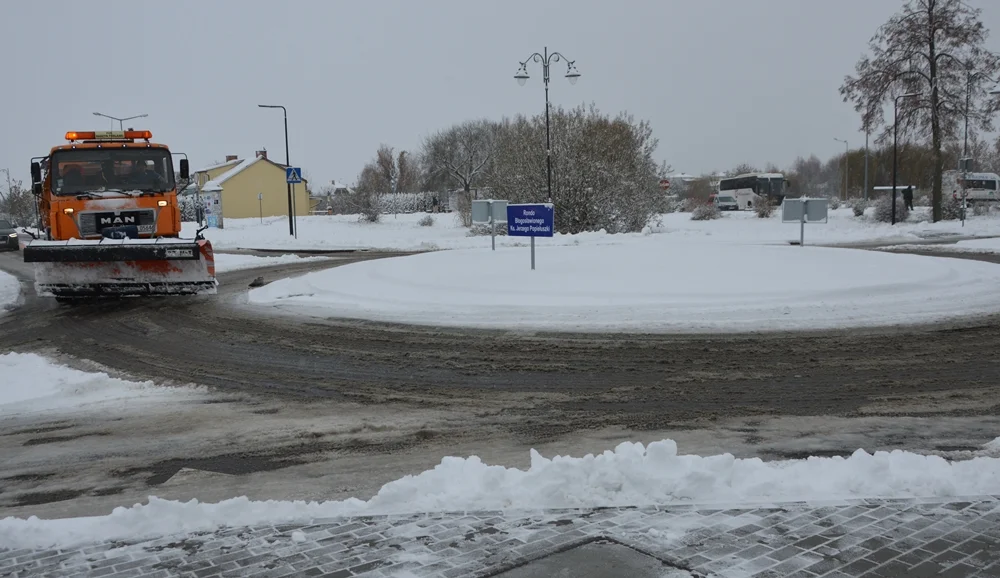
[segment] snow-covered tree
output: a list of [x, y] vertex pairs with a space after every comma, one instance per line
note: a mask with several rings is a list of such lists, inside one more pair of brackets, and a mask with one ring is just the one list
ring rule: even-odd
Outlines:
[[488, 171], [488, 166], [493, 156], [499, 125], [489, 120], [477, 120], [462, 123], [441, 131], [426, 139], [423, 146], [423, 157], [427, 176], [431, 179], [442, 178], [464, 192], [461, 199], [460, 213], [466, 226], [471, 225], [471, 190], [481, 182]]
[[397, 155], [392, 147], [384, 144], [379, 147], [374, 159], [364, 166], [358, 178], [356, 189], [356, 202], [362, 214], [362, 218], [371, 222], [377, 222], [380, 218], [382, 207], [386, 204], [382, 198], [386, 195], [413, 191], [419, 181], [418, 162], [412, 161], [407, 151], [402, 151]]
[[[612, 232], [639, 231], [664, 208], [666, 197], [658, 184], [660, 168], [653, 157], [657, 142], [648, 123], [623, 113], [613, 118], [601, 113], [594, 107], [581, 107], [569, 110], [555, 109], [550, 110], [552, 150], [552, 200], [555, 205], [556, 230], [566, 233], [603, 229]], [[496, 197], [516, 202], [545, 202], [548, 196], [545, 145], [545, 115], [538, 115], [531, 118], [521, 116], [502, 122], [493, 161], [489, 166], [488, 181]]]
[[840, 90], [845, 102], [852, 102], [862, 117], [862, 127], [883, 128], [879, 141], [884, 143], [892, 139], [893, 127], [885, 118], [886, 110], [892, 111], [895, 97], [915, 92], [915, 97], [900, 99], [898, 125], [900, 135], [930, 140], [934, 158], [932, 190], [933, 220], [941, 220], [943, 156], [942, 150], [946, 141], [956, 136], [967, 118], [971, 129], [992, 130], [991, 115], [1000, 107], [1000, 100], [987, 94], [1000, 68], [1000, 58], [983, 47], [989, 33], [980, 20], [980, 10], [972, 8], [963, 0], [910, 0], [875, 33], [870, 42], [870, 53], [858, 61], [854, 76], [847, 76]]
[[11, 218], [22, 226], [35, 225], [37, 212], [36, 200], [29, 187], [24, 187], [21, 180], [12, 179], [8, 169], [0, 169], [0, 172], [4, 173], [5, 179], [0, 187], [0, 215]]

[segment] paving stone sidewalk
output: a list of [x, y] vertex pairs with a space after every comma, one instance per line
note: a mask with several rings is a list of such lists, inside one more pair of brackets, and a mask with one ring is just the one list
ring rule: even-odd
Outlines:
[[[1000, 496], [981, 496], [962, 500], [865, 500], [822, 504], [792, 503], [755, 507], [704, 507], [618, 508], [511, 513], [487, 512], [385, 516], [315, 520], [307, 525], [283, 525], [236, 528], [149, 540], [79, 546], [68, 549], [30, 550], [0, 549], [0, 577], [55, 576], [171, 578], [264, 577], [298, 576], [336, 578], [432, 577], [436, 578], [532, 576], [532, 567], [555, 560], [605, 543], [655, 562], [661, 576], [781, 578], [927, 576], [1000, 578]], [[573, 575], [596, 576], [593, 564]]]

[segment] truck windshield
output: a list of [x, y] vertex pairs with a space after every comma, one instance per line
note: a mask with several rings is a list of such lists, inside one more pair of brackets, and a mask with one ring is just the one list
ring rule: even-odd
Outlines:
[[163, 149], [81, 149], [54, 152], [49, 163], [52, 178], [51, 185], [54, 195], [66, 195], [104, 191], [133, 192], [167, 192], [175, 188], [173, 166], [169, 152]]

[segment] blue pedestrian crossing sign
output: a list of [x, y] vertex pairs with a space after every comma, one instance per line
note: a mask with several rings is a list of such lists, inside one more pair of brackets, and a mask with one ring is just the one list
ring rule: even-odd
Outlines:
[[286, 182], [292, 184], [297, 184], [302, 182], [301, 169], [300, 167], [286, 167]]

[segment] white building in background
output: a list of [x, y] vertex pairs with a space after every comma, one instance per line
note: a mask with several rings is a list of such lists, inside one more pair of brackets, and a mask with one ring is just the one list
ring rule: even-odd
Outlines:
[[678, 182], [689, 183], [698, 179], [700, 177], [681, 172], [680, 172], [669, 175], [667, 178], [671, 181], [671, 185], [676, 181]]

